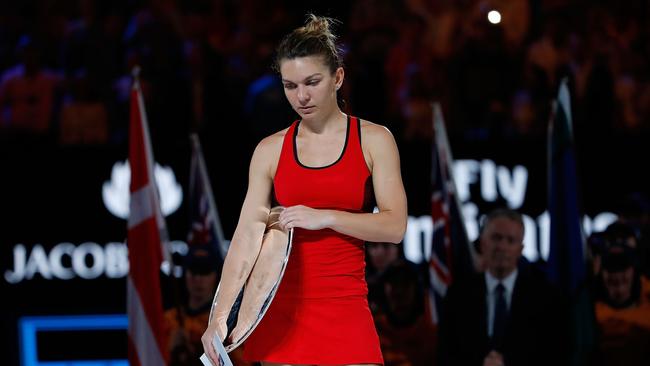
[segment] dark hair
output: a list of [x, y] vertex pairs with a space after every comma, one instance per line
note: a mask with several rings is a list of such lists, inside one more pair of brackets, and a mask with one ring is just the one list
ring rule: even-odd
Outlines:
[[525, 230], [525, 227], [522, 214], [517, 211], [511, 209], [505, 208], [499, 208], [489, 212], [481, 221], [480, 230], [481, 235], [489, 223], [495, 219], [500, 218], [506, 218], [511, 220], [517, 223]]
[[330, 29], [332, 24], [339, 22], [331, 18], [317, 16], [313, 14], [309, 14], [305, 26], [298, 28], [294, 30], [283, 38], [276, 50], [276, 56], [274, 64], [274, 68], [278, 73], [280, 70], [280, 62], [285, 59], [292, 59], [300, 57], [313, 56], [322, 56], [325, 63], [333, 74], [343, 64], [340, 50], [336, 44], [336, 36]]
[[619, 272], [635, 266], [636, 263], [634, 250], [623, 244], [616, 244], [606, 248], [602, 256], [602, 268], [610, 272]]
[[222, 261], [216, 251], [217, 250], [210, 245], [200, 244], [195, 244], [190, 247], [188, 252], [183, 259], [183, 266], [188, 270], [195, 274], [207, 274], [215, 272], [219, 274], [222, 268]]
[[616, 221], [607, 226], [605, 233], [607, 240], [613, 243], [616, 242], [625, 242], [632, 237], [637, 243], [638, 239], [637, 234], [635, 230], [632, 226], [625, 223], [621, 221]]

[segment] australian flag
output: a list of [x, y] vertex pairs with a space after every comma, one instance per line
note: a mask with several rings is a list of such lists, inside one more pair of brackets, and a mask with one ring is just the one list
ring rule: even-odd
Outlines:
[[429, 273], [431, 317], [434, 323], [438, 322], [437, 306], [445, 295], [448, 287], [456, 279], [475, 272], [473, 249], [468, 240], [453, 177], [453, 160], [440, 107], [437, 103], [433, 105], [434, 113], [434, 143], [432, 151], [432, 212], [433, 230], [431, 242], [431, 256], [429, 262]]
[[191, 134], [192, 150], [192, 156], [190, 172], [189, 200], [190, 222], [190, 228], [187, 239], [189, 245], [211, 245], [215, 251], [223, 260], [228, 249], [228, 243], [225, 241], [220, 223], [218, 212], [215, 204], [207, 171], [202, 152], [199, 139], [196, 134]]

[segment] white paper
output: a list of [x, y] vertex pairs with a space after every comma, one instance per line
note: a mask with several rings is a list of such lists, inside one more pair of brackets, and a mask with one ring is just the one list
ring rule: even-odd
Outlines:
[[218, 337], [213, 337], [213, 343], [214, 347], [220, 359], [220, 365], [214, 365], [205, 353], [201, 355], [200, 359], [204, 366], [233, 366], [233, 364]]

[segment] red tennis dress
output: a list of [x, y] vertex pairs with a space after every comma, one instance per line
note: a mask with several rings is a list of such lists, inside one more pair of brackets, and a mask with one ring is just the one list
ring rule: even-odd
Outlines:
[[[295, 364], [384, 364], [376, 331], [367, 301], [367, 285], [365, 281], [364, 241], [327, 229], [313, 231], [296, 227], [294, 231], [293, 246], [284, 276], [273, 301], [263, 319], [245, 343], [244, 356], [247, 360]], [[330, 165], [322, 167], [308, 167], [299, 162], [295, 141], [301, 121], [294, 122], [286, 133], [274, 181], [274, 196], [278, 203], [286, 207], [300, 205], [321, 209], [331, 209], [357, 213], [371, 211], [375, 204], [370, 173], [363, 156], [361, 145], [359, 119], [348, 117], [346, 140], [339, 159]]]

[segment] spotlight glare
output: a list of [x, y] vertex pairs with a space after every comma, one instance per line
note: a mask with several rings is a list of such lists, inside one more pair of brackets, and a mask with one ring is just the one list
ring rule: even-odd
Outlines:
[[501, 15], [498, 11], [494, 10], [492, 10], [488, 12], [487, 17], [489, 22], [493, 24], [499, 24], [501, 21]]

